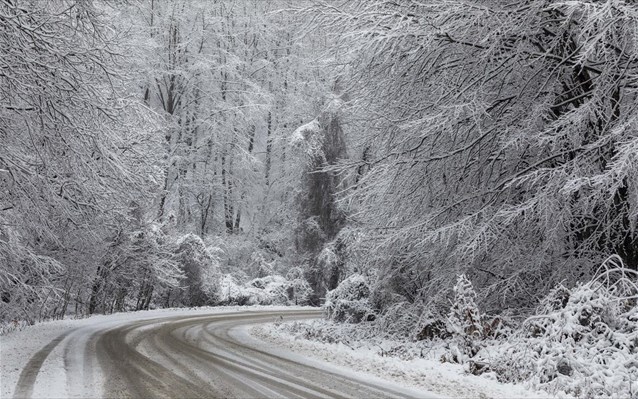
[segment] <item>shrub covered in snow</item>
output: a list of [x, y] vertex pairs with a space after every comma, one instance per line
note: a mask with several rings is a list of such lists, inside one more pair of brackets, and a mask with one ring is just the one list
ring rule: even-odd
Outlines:
[[204, 244], [201, 238], [193, 234], [188, 234], [180, 238], [177, 244], [176, 258], [185, 276], [184, 284], [182, 288], [183, 292], [183, 297], [182, 302], [188, 306], [199, 306], [210, 303], [215, 302], [217, 294], [219, 290], [218, 282], [220, 277], [218, 260], [209, 250]]
[[[253, 279], [243, 284], [230, 274], [224, 274], [221, 279], [219, 300], [221, 304], [234, 305], [284, 305], [297, 304], [302, 305], [307, 304], [307, 298], [311, 292], [308, 282], [301, 277], [296, 278], [292, 281], [280, 275], [274, 275]], [[297, 294], [291, 296], [291, 291]]]
[[207, 237], [209, 251], [219, 260], [221, 273], [232, 274], [236, 277], [240, 275], [245, 275], [248, 279], [253, 278], [263, 277], [276, 274], [284, 274], [289, 265], [286, 258], [283, 257], [282, 248], [279, 248], [272, 242], [243, 235], [231, 235], [227, 236]]
[[221, 277], [219, 285], [220, 286], [219, 295], [219, 300], [221, 304], [244, 304], [246, 303], [241, 303], [247, 296], [245, 292], [245, 289], [237, 279], [237, 278], [230, 274], [225, 274]]
[[329, 319], [339, 322], [346, 322], [355, 323], [373, 318], [374, 313], [368, 299], [370, 294], [370, 290], [369, 285], [365, 277], [359, 274], [353, 274], [340, 283], [334, 290], [327, 292], [326, 301], [324, 308]]
[[220, 284], [220, 303], [226, 305], [241, 305], [268, 304], [273, 304], [273, 298], [265, 290], [265, 285], [261, 279], [255, 279], [250, 281], [245, 284], [241, 284], [235, 277], [229, 274], [227, 274], [222, 277]]
[[599, 274], [593, 280], [570, 289], [560, 286], [552, 291], [541, 303], [535, 316], [528, 318], [523, 324], [515, 339], [516, 344], [508, 348], [494, 363], [500, 378], [507, 381], [528, 380], [536, 387], [549, 391], [563, 391], [582, 397], [638, 397], [638, 391], [638, 289], [638, 273], [624, 268], [619, 258], [613, 257], [604, 263]]
[[310, 298], [311, 302], [318, 305], [322, 297], [326, 295], [328, 291], [336, 288], [342, 277], [343, 262], [339, 255], [338, 245], [334, 240], [325, 244], [315, 258], [310, 260], [306, 267], [305, 276], [313, 289], [314, 295]]
[[277, 275], [271, 275], [249, 281], [247, 285], [250, 291], [253, 292], [253, 297], [256, 302], [250, 304], [273, 305], [284, 305], [288, 304], [287, 290], [288, 282], [284, 277]]
[[288, 281], [287, 292], [288, 299], [291, 304], [300, 305], [308, 305], [313, 292], [312, 288], [308, 282], [304, 277], [304, 272], [302, 268], [298, 267], [292, 267], [285, 276]]
[[451, 331], [453, 338], [449, 345], [450, 349], [449, 354], [445, 359], [454, 362], [463, 363], [476, 354], [480, 348], [479, 340], [483, 337], [483, 327], [479, 310], [476, 304], [476, 293], [470, 280], [462, 273], [458, 278], [456, 284], [453, 289], [454, 293], [454, 300], [450, 309], [448, 317], [447, 330]]
[[455, 334], [461, 336], [473, 337], [477, 338], [482, 336], [481, 316], [476, 301], [476, 293], [471, 282], [463, 273], [458, 278], [456, 285], [454, 287], [454, 301], [451, 307], [448, 319], [450, 327]]
[[[476, 294], [469, 280], [464, 276], [460, 276], [454, 289], [454, 299], [446, 320], [423, 304], [394, 301], [373, 322], [360, 325], [340, 323], [364, 321], [372, 312], [369, 284], [363, 276], [355, 274], [345, 280], [334, 290], [328, 293], [325, 308], [328, 320], [311, 323], [296, 323], [290, 327], [290, 331], [304, 338], [328, 342], [341, 342], [352, 348], [369, 346], [378, 347], [383, 355], [409, 358], [420, 357], [465, 364], [469, 372], [476, 374], [488, 373], [502, 382], [524, 383], [533, 389], [556, 394], [565, 393], [585, 398], [602, 397], [638, 399], [638, 272], [625, 268], [617, 256], [606, 261], [592, 280], [573, 287], [558, 286], [539, 304], [535, 315], [514, 326], [513, 319], [501, 317], [488, 318], [481, 314], [476, 304]], [[413, 326], [422, 326], [416, 332]]]
[[321, 138], [322, 128], [318, 119], [315, 119], [297, 128], [290, 137], [289, 143], [293, 149], [298, 150], [308, 156], [313, 157], [321, 153], [322, 137]]

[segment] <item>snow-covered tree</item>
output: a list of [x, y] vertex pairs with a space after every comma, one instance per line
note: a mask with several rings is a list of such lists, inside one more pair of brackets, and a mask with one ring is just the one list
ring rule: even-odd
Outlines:
[[[0, 292], [39, 291], [31, 303], [53, 303], [50, 310], [58, 316], [66, 312], [70, 299], [88, 295], [91, 283], [87, 276], [93, 276], [118, 231], [129, 222], [134, 204], [148, 201], [154, 188], [156, 141], [151, 133], [157, 126], [147, 108], [128, 96], [130, 86], [122, 69], [124, 38], [107, 27], [112, 23], [109, 5], [80, 1], [35, 2], [3, 1], [0, 5], [0, 45], [2, 52], [0, 80], [0, 224], [3, 234], [1, 256]], [[30, 263], [24, 280], [18, 271]], [[52, 317], [51, 311], [41, 312], [42, 317]], [[4, 298], [11, 304], [10, 294]]]
[[[635, 29], [638, 22], [637, 7], [626, 2], [557, 1], [529, 0], [513, 4], [496, 1], [404, 1], [375, 0], [320, 5], [308, 11], [341, 37], [333, 54], [346, 56], [347, 65], [340, 70], [351, 100], [345, 103], [348, 124], [357, 126], [348, 137], [350, 147], [358, 149], [343, 166], [355, 183], [341, 201], [352, 209], [353, 225], [367, 238], [358, 241], [367, 253], [367, 263], [380, 270], [379, 278], [386, 282], [407, 273], [416, 284], [407, 296], [410, 300], [441, 301], [440, 293], [452, 287], [460, 264], [483, 294], [478, 298], [496, 308], [508, 306], [528, 309], [557, 282], [586, 279], [611, 252], [621, 255], [632, 269], [638, 267], [635, 242], [636, 202], [636, 82], [638, 70]], [[380, 284], [392, 290], [393, 284]]]
[[483, 332], [483, 328], [481, 316], [476, 301], [476, 293], [471, 282], [463, 273], [458, 278], [457, 282], [453, 289], [454, 293], [454, 298], [449, 312], [448, 319], [450, 328], [455, 335], [466, 336], [472, 338], [478, 338], [482, 336]]
[[215, 303], [220, 290], [219, 286], [220, 274], [218, 261], [204, 244], [201, 238], [193, 234], [187, 234], [181, 238], [177, 243], [176, 257], [179, 265], [184, 274], [185, 278], [181, 287], [181, 292], [177, 292], [178, 301], [187, 306], [200, 306]]
[[134, 7], [135, 20], [144, 27], [136, 29], [144, 61], [140, 67], [146, 71], [141, 93], [145, 102], [165, 118], [164, 140], [167, 163], [164, 171], [163, 190], [158, 203], [158, 217], [162, 220], [173, 218], [180, 229], [203, 236], [232, 234], [269, 235], [273, 223], [286, 223], [277, 201], [286, 194], [280, 181], [286, 177], [282, 167], [286, 152], [286, 140], [281, 140], [298, 121], [309, 116], [311, 106], [307, 100], [316, 89], [310, 82], [315, 79], [304, 61], [313, 47], [306, 46], [288, 12], [277, 12], [279, 8], [285, 8], [286, 2], [245, 1], [240, 4], [230, 1], [219, 2], [175, 0], [163, 2], [147, 0]]
[[286, 289], [287, 295], [290, 302], [295, 305], [306, 305], [310, 304], [313, 291], [309, 283], [305, 278], [303, 269], [299, 267], [293, 267], [287, 272], [286, 278], [288, 281], [288, 285]]
[[306, 276], [317, 296], [322, 297], [326, 291], [336, 288], [340, 280], [341, 267], [343, 263], [337, 252], [341, 242], [332, 242], [344, 224], [345, 214], [337, 205], [337, 191], [342, 188], [343, 183], [335, 172], [329, 169], [339, 161], [347, 157], [343, 130], [340, 123], [342, 99], [338, 97], [330, 99], [318, 118], [297, 128], [291, 135], [290, 144], [294, 151], [292, 160], [303, 164], [304, 168], [297, 172], [301, 185], [297, 194], [296, 205], [299, 220], [296, 230], [296, 249], [307, 264]]

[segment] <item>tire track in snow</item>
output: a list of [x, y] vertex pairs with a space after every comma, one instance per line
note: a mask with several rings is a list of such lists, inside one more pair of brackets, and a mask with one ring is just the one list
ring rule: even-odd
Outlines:
[[315, 365], [308, 364], [262, 347], [257, 343], [249, 344], [232, 336], [229, 331], [242, 326], [273, 321], [282, 317], [293, 319], [318, 317], [321, 312], [312, 310], [282, 311], [250, 311], [161, 317], [132, 320], [107, 320], [69, 331], [52, 340], [31, 358], [22, 372], [15, 390], [15, 397], [29, 397], [46, 387], [45, 378], [36, 379], [42, 368], [53, 367], [50, 361], [44, 362], [64, 340], [63, 358], [67, 395], [72, 397], [147, 398], [203, 397], [208, 398], [244, 398], [249, 397], [294, 398], [358, 397], [375, 398], [404, 397], [423, 397], [418, 392], [405, 390], [392, 384], [369, 381], [364, 377], [341, 373]]
[[22, 398], [31, 397], [36, 379], [45, 360], [61, 341], [65, 339], [74, 330], [68, 331], [58, 336], [33, 355], [26, 364], [20, 375], [14, 391], [14, 398]]

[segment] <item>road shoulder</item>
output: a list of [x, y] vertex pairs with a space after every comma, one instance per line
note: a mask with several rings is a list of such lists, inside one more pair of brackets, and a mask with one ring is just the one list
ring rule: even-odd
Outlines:
[[404, 386], [408, 389], [416, 389], [424, 394], [446, 397], [511, 398], [515, 397], [536, 398], [548, 398], [548, 393], [531, 391], [520, 385], [501, 383], [493, 379], [467, 374], [461, 365], [443, 363], [433, 360], [421, 359], [403, 360], [393, 357], [382, 356], [373, 348], [355, 350], [342, 343], [325, 343], [313, 341], [289, 334], [277, 327], [277, 322], [244, 327], [234, 332], [237, 338], [278, 352], [287, 351], [300, 359], [307, 357], [344, 372], [372, 375], [379, 380]]

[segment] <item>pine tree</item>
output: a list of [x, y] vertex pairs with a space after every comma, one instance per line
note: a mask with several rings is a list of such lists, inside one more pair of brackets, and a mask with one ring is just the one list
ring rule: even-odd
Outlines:
[[456, 285], [454, 287], [454, 300], [448, 318], [451, 329], [457, 335], [463, 337], [471, 338], [481, 337], [483, 332], [482, 328], [481, 317], [476, 301], [476, 293], [470, 280], [462, 273], [458, 278]]

